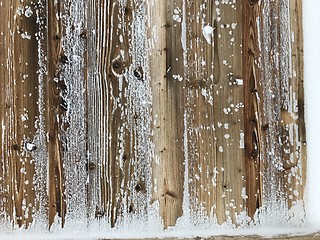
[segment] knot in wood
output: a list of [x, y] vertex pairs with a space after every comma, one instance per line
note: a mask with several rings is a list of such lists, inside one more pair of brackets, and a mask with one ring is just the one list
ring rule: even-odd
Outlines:
[[114, 75], [121, 75], [125, 73], [126, 66], [125, 62], [124, 62], [119, 59], [114, 59], [111, 64], [112, 71]]

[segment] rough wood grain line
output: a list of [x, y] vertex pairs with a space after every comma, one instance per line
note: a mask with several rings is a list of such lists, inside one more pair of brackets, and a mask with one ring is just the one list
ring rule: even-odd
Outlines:
[[98, 63], [96, 47], [97, 48], [97, 40], [95, 32], [97, 28], [97, 4], [95, 0], [91, 0], [87, 2], [86, 23], [86, 30], [84, 31], [82, 36], [86, 42], [87, 48], [87, 65], [85, 69], [87, 75], [86, 84], [86, 107], [87, 123], [86, 127], [87, 131], [87, 171], [89, 180], [87, 184], [87, 221], [90, 222], [95, 218], [97, 212], [99, 212], [102, 206], [100, 194], [101, 184], [99, 172], [100, 174], [101, 159], [105, 159], [105, 148], [102, 147], [102, 143], [106, 142], [103, 116], [101, 108], [102, 108], [101, 93], [103, 90], [100, 84], [98, 75], [97, 74], [99, 65], [96, 66], [96, 62]]
[[258, 32], [256, 20], [260, 13], [258, 2], [253, 3], [252, 1], [244, 1], [242, 6], [243, 12], [243, 72], [244, 108], [244, 137], [245, 157], [246, 173], [245, 175], [247, 200], [246, 205], [247, 212], [249, 217], [253, 218], [256, 211], [261, 205], [261, 197], [260, 168], [261, 161], [260, 156], [260, 138], [259, 113], [261, 109], [259, 109], [259, 96], [260, 92], [258, 88], [259, 70], [256, 64], [255, 60], [259, 58], [260, 52], [258, 41]]
[[36, 150], [36, 146], [32, 143], [35, 132], [35, 123], [38, 113], [36, 106], [37, 98], [37, 57], [37, 43], [35, 37], [37, 30], [36, 18], [34, 12], [34, 6], [31, 1], [7, 1], [2, 3], [0, 10], [1, 17], [5, 17], [4, 24], [0, 25], [1, 39], [0, 51], [1, 55], [0, 62], [1, 86], [0, 90], [1, 94], [1, 108], [0, 112], [2, 128], [1, 133], [2, 138], [1, 145], [2, 167], [0, 171], [1, 187], [1, 192], [6, 195], [6, 200], [1, 202], [1, 207], [7, 215], [2, 217], [8, 218], [15, 224], [27, 227], [32, 221], [32, 216], [35, 195], [33, 186], [34, 170], [34, 163], [32, 152]]
[[60, 73], [62, 64], [68, 64], [68, 58], [64, 55], [62, 47], [62, 21], [56, 16], [61, 16], [61, 1], [49, 1], [47, 4], [47, 27], [48, 33], [47, 42], [48, 70], [48, 80], [46, 84], [46, 125], [48, 136], [48, 141], [47, 145], [48, 153], [48, 190], [49, 195], [48, 204], [48, 216], [49, 226], [51, 226], [55, 219], [56, 213], [62, 220], [62, 226], [64, 226], [66, 205], [64, 195], [64, 182], [62, 162], [62, 158], [61, 121], [62, 116], [66, 110], [66, 104], [59, 93], [66, 90], [64, 79], [61, 79]]
[[152, 201], [159, 201], [160, 207], [160, 215], [163, 219], [165, 229], [166, 227], [175, 225], [177, 218], [182, 215], [183, 183], [183, 163], [184, 157], [183, 136], [184, 96], [183, 92], [184, 78], [184, 61], [182, 41], [183, 21], [185, 21], [183, 14], [183, 1], [177, 1], [173, 0], [163, 1], [157, 0], [152, 7], [150, 6], [148, 18], [150, 18], [149, 26], [152, 45], [150, 55], [150, 74], [153, 104], [152, 106], [153, 128], [154, 132], [153, 141], [155, 146], [152, 166], [153, 192]]
[[10, 10], [10, 6], [11, 2], [7, 1], [0, 9], [0, 13], [3, 18], [6, 24], [0, 24], [0, 32], [2, 33], [0, 36], [0, 75], [1, 73], [0, 86], [1, 95], [0, 102], [1, 106], [0, 108], [1, 126], [0, 130], [1, 136], [1, 143], [0, 154], [1, 158], [0, 165], [0, 196], [0, 203], [1, 219], [2, 221], [13, 215], [12, 201], [10, 197], [10, 189], [8, 183], [10, 183], [10, 177], [9, 160], [8, 153], [12, 154], [13, 150], [10, 146], [11, 142], [9, 134], [10, 128], [10, 123], [9, 118], [11, 118], [12, 100], [12, 90], [10, 90], [10, 79], [12, 79], [10, 69], [12, 62], [9, 49], [11, 49], [11, 39], [10, 32], [11, 28], [8, 28], [7, 25], [11, 26], [10, 19], [10, 14], [13, 14]]
[[244, 152], [243, 143], [243, 131], [244, 127], [243, 116], [243, 81], [242, 44], [242, 6], [240, 1], [232, 2], [230, 0], [228, 4], [221, 4], [217, 6], [220, 8], [220, 16], [217, 11], [216, 21], [218, 38], [217, 40], [220, 64], [220, 77], [219, 82], [215, 85], [214, 90], [217, 95], [215, 99], [218, 104], [214, 104], [214, 111], [216, 128], [217, 146], [216, 150], [217, 154], [217, 169], [220, 171], [221, 183], [218, 178], [217, 213], [219, 224], [224, 220], [242, 224], [236, 220], [238, 214], [244, 210], [245, 204], [245, 198], [243, 193], [245, 185], [243, 181], [245, 172]]
[[231, 3], [213, 3], [205, 1], [195, 3], [190, 1], [187, 8], [188, 50], [188, 84], [189, 90], [188, 94], [189, 118], [189, 140], [188, 153], [189, 151], [191, 208], [195, 216], [204, 211], [205, 215], [214, 214], [221, 224], [227, 219], [236, 222], [236, 216], [244, 210], [244, 204], [245, 200], [242, 193], [244, 185], [243, 180], [244, 165], [243, 156], [244, 152], [240, 144], [243, 130], [242, 64], [241, 45], [242, 41], [241, 30], [241, 2]]
[[[292, 40], [292, 31], [296, 31], [301, 23], [301, 18], [294, 16], [294, 4], [284, 1], [261, 1], [260, 16], [257, 18], [256, 23], [259, 31], [258, 38], [258, 42], [259, 50], [262, 49], [269, 54], [262, 54], [256, 61], [255, 67], [259, 70], [260, 75], [257, 87], [259, 99], [258, 124], [261, 125], [257, 128], [260, 142], [260, 150], [259, 154], [263, 163], [260, 170], [263, 174], [262, 182], [263, 206], [260, 213], [265, 214], [273, 213], [278, 215], [280, 219], [287, 217], [288, 211], [291, 207], [297, 205], [303, 209], [303, 203], [302, 198], [305, 173], [302, 168], [306, 165], [305, 138], [305, 129], [303, 116], [299, 119], [300, 115], [299, 111], [304, 112], [303, 107], [303, 97], [302, 74], [294, 76], [295, 68], [302, 69], [302, 49], [301, 36], [298, 32], [297, 42], [298, 46]], [[299, 63], [294, 63], [294, 56], [293, 49], [301, 54], [296, 58]], [[300, 220], [304, 221], [303, 213]], [[298, 68], [297, 64], [301, 64]]]

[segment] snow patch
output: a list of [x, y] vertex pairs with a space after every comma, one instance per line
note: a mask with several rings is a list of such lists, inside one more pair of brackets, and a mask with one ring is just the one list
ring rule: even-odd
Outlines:
[[202, 29], [202, 32], [204, 37], [209, 45], [210, 44], [212, 43], [212, 38], [214, 30], [214, 27], [212, 27], [208, 25], [206, 27], [205, 25]]

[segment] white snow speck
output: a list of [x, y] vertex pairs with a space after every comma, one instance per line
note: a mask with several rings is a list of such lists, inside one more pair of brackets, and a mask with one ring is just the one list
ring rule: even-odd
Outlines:
[[26, 7], [26, 9], [24, 13], [27, 18], [28, 16], [28, 18], [32, 16], [33, 13], [30, 7]]
[[245, 201], [248, 197], [246, 194], [246, 188], [242, 188], [241, 196]]
[[27, 39], [30, 40], [31, 39], [31, 35], [30, 35], [26, 32], [24, 33], [22, 33], [21, 36], [23, 39]]
[[243, 79], [235, 79], [236, 86], [237, 85], [243, 85]]
[[219, 146], [219, 152], [223, 152], [224, 150], [223, 146]]
[[240, 146], [239, 147], [240, 149], [244, 149], [244, 132], [240, 132]]
[[205, 25], [202, 29], [202, 32], [204, 37], [209, 45], [210, 44], [212, 43], [212, 37], [214, 30], [214, 28], [208, 25], [206, 27]]
[[27, 142], [25, 146], [28, 151], [31, 151], [36, 150], [36, 145], [32, 143], [28, 142]]
[[184, 80], [183, 79], [183, 77], [179, 75], [172, 75], [173, 79], [180, 81]]
[[28, 120], [29, 118], [27, 114], [26, 113], [22, 115], [21, 114], [21, 119], [23, 122]]
[[237, 23], [232, 23], [231, 26], [232, 29], [236, 29]]

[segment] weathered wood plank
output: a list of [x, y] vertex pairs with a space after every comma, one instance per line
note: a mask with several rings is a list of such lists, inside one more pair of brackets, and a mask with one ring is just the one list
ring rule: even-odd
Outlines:
[[[96, 202], [95, 217], [101, 218], [105, 215], [112, 226], [114, 226], [121, 211], [127, 211], [122, 204], [124, 195], [120, 193], [122, 183], [126, 177], [124, 171], [124, 166], [128, 167], [126, 162], [130, 162], [130, 143], [128, 137], [128, 133], [124, 130], [125, 126], [124, 106], [127, 101], [124, 96], [124, 92], [128, 85], [124, 80], [124, 75], [130, 63], [128, 52], [129, 48], [128, 41], [128, 35], [123, 31], [128, 27], [125, 22], [121, 22], [125, 8], [119, 3], [108, 1], [101, 1], [94, 10], [96, 15], [95, 32], [96, 36], [92, 35], [96, 40], [93, 50], [97, 52], [92, 60], [97, 63], [95, 75], [91, 78], [95, 81], [89, 85], [88, 89], [93, 88], [90, 92], [94, 98], [92, 103], [95, 107], [91, 109], [91, 113], [97, 121], [97, 125], [89, 125], [89, 131], [97, 135], [91, 141], [97, 140], [99, 149], [88, 149], [97, 159], [89, 157], [90, 161], [88, 164], [90, 172], [96, 167], [100, 167], [101, 174], [94, 180], [100, 182], [100, 200]], [[123, 37], [125, 42], [122, 46], [120, 41], [120, 33]], [[122, 49], [123, 53], [119, 53]]]
[[[302, 56], [302, 37], [299, 24], [295, 23], [296, 19], [300, 19], [300, 25], [302, 20], [301, 12], [301, 4], [299, 5], [285, 1], [274, 2], [266, 1], [261, 3], [261, 16], [258, 23], [261, 29], [260, 33], [259, 42], [262, 50], [270, 54], [262, 54], [258, 62], [262, 70], [259, 85], [260, 89], [258, 92], [261, 100], [260, 104], [261, 144], [262, 148], [260, 154], [263, 161], [263, 211], [268, 214], [268, 212], [278, 212], [279, 216], [286, 217], [289, 209], [295, 206], [303, 209], [303, 197], [302, 197], [305, 179], [306, 154], [305, 147], [305, 131], [304, 118], [298, 112], [304, 112], [303, 99], [303, 87], [301, 83], [303, 80], [301, 73], [296, 74], [293, 66], [297, 66], [295, 62], [298, 61], [302, 71], [303, 67]], [[295, 48], [301, 49], [296, 54], [291, 50]], [[303, 221], [303, 213], [300, 220]], [[298, 56], [293, 60], [294, 55]], [[295, 47], [297, 43], [300, 47]], [[281, 206], [278, 202], [282, 202]], [[297, 37], [291, 38], [296, 35]]]
[[30, 1], [7, 1], [2, 3], [0, 10], [0, 14], [4, 20], [0, 27], [1, 37], [0, 50], [1, 54], [0, 65], [1, 84], [0, 91], [1, 98], [0, 102], [1, 106], [0, 114], [2, 127], [0, 131], [2, 136], [0, 153], [1, 157], [1, 171], [0, 175], [1, 187], [1, 194], [4, 195], [1, 201], [1, 208], [4, 214], [3, 218], [11, 220], [13, 224], [25, 225], [26, 227], [33, 221], [32, 216], [35, 194], [33, 186], [34, 166], [34, 160], [31, 152], [37, 148], [33, 143], [35, 131], [35, 124], [38, 114], [36, 105], [38, 97], [37, 86], [37, 57], [37, 42], [34, 35], [37, 31], [36, 17], [34, 13], [34, 4]]
[[153, 192], [152, 201], [159, 201], [159, 207], [160, 215], [163, 219], [164, 225], [166, 227], [175, 225], [177, 218], [182, 215], [183, 192], [183, 168], [184, 154], [183, 137], [184, 131], [183, 127], [184, 107], [183, 81], [184, 75], [184, 61], [182, 41], [182, 25], [185, 20], [182, 15], [183, 7], [183, 2], [174, 0], [162, 1], [157, 0], [150, 8], [149, 22], [150, 34], [152, 43], [150, 57], [150, 71], [152, 98], [153, 102], [152, 107], [153, 130], [154, 132], [153, 141], [155, 145], [154, 154], [152, 165]]
[[243, 70], [244, 92], [244, 138], [245, 156], [246, 176], [245, 180], [246, 182], [247, 208], [248, 216], [253, 218], [256, 211], [262, 204], [261, 193], [262, 193], [260, 176], [261, 172], [261, 157], [259, 152], [262, 148], [260, 140], [261, 136], [259, 114], [264, 111], [259, 105], [259, 97], [258, 82], [260, 78], [260, 70], [256, 65], [257, 59], [259, 58], [260, 54], [258, 34], [259, 28], [256, 21], [260, 14], [259, 1], [252, 1], [248, 0], [243, 2]]
[[148, 118], [149, 106], [148, 83], [146, 69], [146, 57], [144, 16], [145, 6], [143, 1], [129, 2], [100, 1], [99, 4], [91, 2], [92, 14], [96, 16], [95, 22], [91, 24], [90, 31], [87, 35], [91, 50], [96, 53], [89, 52], [91, 55], [88, 61], [89, 80], [87, 84], [88, 98], [88, 115], [93, 117], [88, 121], [88, 158], [89, 186], [96, 186], [94, 190], [89, 189], [90, 195], [95, 195], [93, 199], [89, 199], [91, 205], [95, 205], [95, 217], [99, 218], [104, 217], [110, 222], [111, 226], [115, 226], [117, 222], [122, 222], [136, 216], [144, 216], [147, 208], [147, 202], [146, 197], [150, 187], [145, 185], [151, 173], [146, 167], [149, 163], [149, 154], [147, 150], [149, 146], [149, 125], [150, 119]]
[[187, 13], [188, 49], [188, 115], [188, 128], [189, 132], [188, 145], [190, 172], [190, 190], [193, 214], [204, 212], [209, 216], [215, 216], [221, 224], [227, 220], [235, 222], [237, 215], [244, 210], [243, 183], [244, 165], [243, 156], [244, 152], [241, 142], [243, 131], [242, 61], [241, 48], [242, 39], [241, 18], [241, 3], [200, 1], [194, 4], [191, 0], [188, 5]]
[[57, 213], [62, 219], [62, 226], [64, 225], [65, 219], [65, 211], [66, 206], [64, 194], [65, 189], [63, 185], [65, 180], [63, 174], [62, 157], [63, 153], [61, 137], [62, 133], [62, 126], [61, 121], [68, 106], [66, 102], [62, 97], [60, 93], [67, 90], [65, 80], [61, 77], [62, 65], [66, 64], [70, 61], [64, 53], [62, 47], [62, 19], [56, 16], [61, 16], [61, 2], [59, 1], [54, 2], [49, 1], [46, 7], [48, 15], [47, 26], [47, 50], [48, 61], [47, 65], [48, 67], [47, 80], [45, 84], [46, 106], [46, 124], [48, 137], [47, 141], [48, 157], [48, 172], [49, 176], [48, 183], [48, 213], [49, 227], [53, 224]]
[[289, 124], [284, 118], [283, 121], [286, 129], [294, 129], [289, 131], [289, 139], [295, 139], [290, 142], [290, 158], [284, 159], [284, 168], [287, 169], [290, 167], [290, 172], [289, 172], [286, 180], [288, 185], [286, 187], [289, 200], [289, 208], [293, 206], [298, 202], [304, 199], [304, 189], [306, 182], [307, 165], [306, 142], [306, 134], [304, 100], [304, 75], [303, 48], [302, 13], [302, 1], [296, 0], [291, 0], [289, 5], [290, 25], [289, 31], [291, 32], [291, 38], [288, 39], [289, 43], [291, 39], [291, 50], [289, 47], [289, 70], [289, 83], [291, 81], [289, 88], [292, 92], [289, 93], [289, 106], [287, 110], [292, 116]]
[[[165, 228], [176, 225], [179, 218], [196, 225], [206, 221], [213, 223], [247, 224], [249, 219], [272, 225], [269, 215], [277, 216], [285, 222], [294, 218], [303, 223], [303, 198], [306, 175], [306, 156], [304, 110], [301, 0], [194, 1], [160, 0], [113, 1], [109, 0], [63, 0], [34, 4], [30, 1], [13, 1], [1, 2], [0, 13], [7, 23], [0, 25], [0, 111], [1, 130], [0, 167], [0, 217], [20, 226], [41, 219], [43, 226], [63, 225], [68, 221], [78, 220], [84, 225], [103, 219], [112, 227], [139, 221], [144, 222], [158, 214]], [[297, 207], [301, 216], [295, 216]]]

